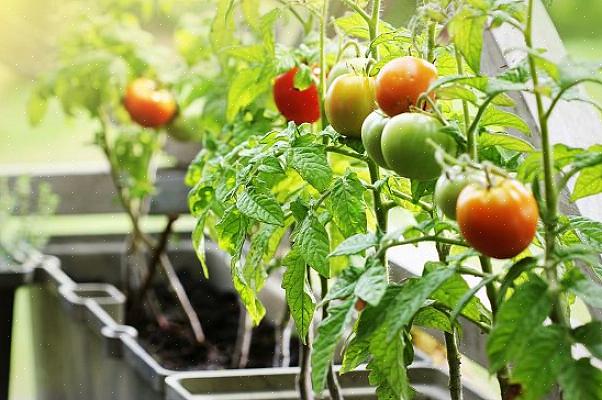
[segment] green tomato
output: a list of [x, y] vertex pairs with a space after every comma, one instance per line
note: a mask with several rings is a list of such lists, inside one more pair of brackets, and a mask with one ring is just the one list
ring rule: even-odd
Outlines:
[[435, 118], [419, 113], [404, 113], [395, 116], [387, 123], [383, 131], [381, 145], [384, 159], [389, 168], [401, 176], [411, 179], [422, 180], [430, 180], [440, 176], [441, 168], [435, 158], [435, 149], [428, 143], [429, 139], [440, 146], [448, 153], [455, 154], [457, 147], [453, 138], [441, 131], [442, 124]]
[[366, 58], [360, 57], [352, 58], [340, 61], [332, 67], [328, 74], [326, 87], [329, 88], [336, 78], [342, 75], [350, 73], [358, 74], [365, 69], [367, 64], [369, 60]]
[[371, 158], [381, 167], [388, 168], [384, 159], [382, 152], [381, 141], [383, 130], [389, 119], [388, 117], [378, 110], [373, 112], [363, 121], [361, 132], [361, 139], [368, 155]]
[[440, 208], [445, 216], [453, 220], [456, 220], [456, 206], [458, 197], [460, 193], [468, 184], [484, 180], [484, 179], [475, 173], [468, 172], [457, 166], [452, 168], [451, 168], [441, 175], [437, 181], [435, 188], [434, 197], [435, 204]]
[[325, 97], [324, 106], [326, 115], [332, 127], [340, 134], [344, 136], [360, 138], [361, 134], [362, 125], [365, 119], [375, 108], [375, 96], [374, 92], [373, 79], [365, 76], [350, 74], [344, 74], [335, 79], [333, 83], [330, 87]]

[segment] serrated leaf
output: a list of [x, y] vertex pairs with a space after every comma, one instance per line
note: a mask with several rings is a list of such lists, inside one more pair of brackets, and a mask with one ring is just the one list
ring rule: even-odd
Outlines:
[[320, 191], [325, 190], [330, 184], [332, 177], [332, 172], [327, 160], [326, 153], [323, 146], [319, 145], [314, 145], [310, 146], [291, 147], [288, 158], [290, 166], [298, 172], [300, 176], [315, 188]]
[[592, 355], [602, 360], [602, 321], [593, 321], [575, 329], [572, 333], [573, 338], [578, 342], [583, 344], [590, 351]]
[[353, 266], [350, 266], [342, 271], [342, 273], [337, 278], [335, 282], [329, 290], [323, 301], [328, 301], [336, 299], [344, 299], [354, 294], [355, 289], [358, 280], [364, 271], [364, 269]]
[[464, 9], [455, 15], [448, 25], [448, 30], [456, 47], [461, 53], [472, 70], [478, 74], [480, 72], [481, 56], [483, 45], [483, 34], [487, 20], [487, 15], [473, 15], [468, 9]]
[[216, 228], [218, 235], [218, 245], [225, 251], [235, 258], [239, 258], [242, 250], [249, 222], [247, 217], [240, 213], [240, 211], [234, 207], [230, 207], [224, 214], [221, 220], [217, 223]]
[[494, 126], [515, 129], [524, 134], [530, 135], [530, 129], [526, 122], [516, 115], [516, 114], [501, 110], [495, 107], [491, 106], [487, 108], [478, 124], [483, 127], [490, 126]]
[[602, 193], [602, 165], [598, 165], [598, 166], [587, 168], [581, 171], [578, 176], [572, 193], [570, 198], [574, 201], [597, 194]]
[[602, 223], [580, 216], [570, 216], [569, 221], [570, 227], [575, 230], [576, 234], [583, 243], [595, 249], [597, 252], [602, 253]]
[[354, 308], [355, 299], [351, 299], [342, 303], [329, 306], [328, 311], [328, 316], [319, 324], [317, 337], [313, 345], [313, 350], [311, 355], [312, 375], [313, 388], [316, 393], [320, 393], [325, 387], [328, 370], [331, 366], [335, 350], [337, 345], [341, 339], [346, 326], [350, 323]]
[[591, 365], [590, 360], [586, 358], [581, 359], [570, 363], [564, 366], [560, 374], [559, 380], [562, 388], [565, 399], [586, 400], [598, 400], [602, 399], [602, 371]]
[[328, 199], [328, 207], [332, 214], [334, 221], [346, 238], [357, 233], [365, 233], [367, 222], [366, 215], [366, 205], [364, 201], [364, 195], [365, 189], [357, 177], [356, 173], [349, 173], [334, 182], [331, 193]]
[[311, 292], [307, 281], [306, 266], [305, 261], [301, 255], [298, 247], [294, 247], [285, 258], [283, 263], [286, 268], [282, 280], [282, 288], [285, 289], [285, 297], [296, 327], [300, 340], [304, 343], [306, 343], [307, 336], [310, 329], [315, 309], [315, 301]]
[[378, 243], [378, 239], [374, 233], [368, 233], [364, 234], [357, 234], [350, 237], [341, 242], [337, 247], [329, 256], [330, 257], [346, 255], [352, 255], [360, 253], [364, 251], [369, 248], [376, 246]]
[[490, 371], [497, 371], [503, 366], [517, 358], [523, 351], [533, 332], [540, 326], [550, 313], [552, 306], [551, 300], [547, 293], [547, 284], [538, 277], [531, 275], [529, 281], [517, 288], [512, 297], [501, 306], [496, 317], [496, 322], [489, 336], [486, 347], [490, 362]]
[[449, 268], [437, 269], [430, 273], [418, 279], [410, 279], [402, 286], [400, 291], [395, 297], [391, 303], [387, 311], [385, 324], [388, 330], [390, 339], [397, 334], [401, 329], [409, 324], [411, 320], [431, 294], [436, 290], [448, 279], [455, 273], [453, 269]]
[[556, 379], [566, 363], [571, 360], [570, 343], [566, 330], [561, 327], [555, 326], [541, 326], [535, 330], [527, 344], [528, 350], [521, 353], [513, 366], [512, 375], [513, 381], [521, 385], [521, 399], [528, 400], [537, 400], [541, 399], [553, 389]]
[[234, 76], [231, 82], [227, 97], [227, 105], [226, 116], [228, 121], [232, 121], [239, 112], [242, 109], [250, 104], [260, 95], [265, 91], [265, 86], [261, 81], [260, 76], [261, 78], [262, 69], [258, 67], [254, 68], [248, 68], [238, 71]]
[[241, 212], [250, 218], [263, 222], [280, 226], [284, 226], [284, 214], [280, 205], [272, 193], [266, 190], [262, 190], [257, 188], [250, 188], [239, 194], [236, 205]]
[[414, 392], [410, 385], [409, 378], [407, 374], [407, 365], [412, 360], [406, 360], [406, 346], [411, 346], [411, 343], [407, 343], [402, 332], [397, 332], [391, 339], [385, 323], [375, 330], [371, 338], [369, 348], [372, 358], [367, 367], [370, 370], [369, 381], [371, 385], [377, 386], [378, 399], [387, 398], [392, 395], [391, 399], [399, 399], [408, 400], [413, 398]]
[[531, 144], [517, 137], [506, 134], [500, 134], [490, 133], [484, 132], [479, 138], [479, 147], [484, 148], [492, 146], [498, 146], [509, 150], [528, 153], [535, 151], [535, 150]]
[[379, 258], [368, 258], [366, 262], [366, 270], [359, 279], [355, 288], [355, 295], [370, 304], [376, 307], [384, 295], [388, 284], [388, 272], [385, 266]]
[[323, 224], [313, 215], [308, 215], [302, 224], [298, 234], [301, 253], [307, 264], [308, 264], [323, 276], [330, 277], [330, 270], [327, 258], [329, 253], [329, 241], [327, 233]]

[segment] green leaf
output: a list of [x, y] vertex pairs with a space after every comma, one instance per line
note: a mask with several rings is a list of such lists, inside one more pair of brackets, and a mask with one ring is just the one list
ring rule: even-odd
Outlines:
[[390, 339], [397, 334], [401, 329], [409, 324], [414, 316], [422, 307], [424, 303], [434, 291], [438, 289], [441, 285], [456, 272], [450, 268], [437, 269], [430, 273], [418, 279], [410, 279], [402, 286], [400, 291], [391, 303], [387, 311], [385, 324], [388, 330]]
[[404, 399], [404, 400], [413, 398], [414, 392], [410, 385], [409, 378], [407, 374], [407, 366], [412, 360], [406, 360], [406, 347], [411, 345], [411, 343], [407, 343], [403, 332], [397, 332], [391, 339], [385, 323], [375, 330], [371, 338], [369, 348], [372, 358], [367, 367], [370, 370], [369, 379], [370, 384], [377, 387], [378, 398]]
[[47, 111], [48, 105], [48, 100], [37, 92], [31, 93], [31, 95], [27, 103], [27, 114], [29, 122], [32, 126], [36, 126], [40, 124], [44, 117]]
[[323, 276], [330, 277], [330, 270], [327, 258], [329, 253], [329, 241], [327, 233], [323, 224], [314, 216], [310, 214], [306, 218], [302, 224], [298, 234], [301, 253], [307, 264], [308, 264]]
[[319, 324], [317, 336], [313, 346], [313, 350], [311, 355], [312, 375], [312, 380], [314, 392], [319, 393], [324, 389], [328, 371], [332, 363], [336, 347], [343, 335], [345, 328], [350, 322], [353, 314], [355, 299], [350, 299], [342, 303], [329, 306], [328, 311], [328, 316]]
[[574, 201], [597, 194], [602, 193], [602, 165], [596, 165], [598, 166], [587, 168], [582, 170], [577, 178], [573, 191], [570, 198]]
[[514, 281], [522, 274], [530, 270], [537, 265], [537, 259], [533, 257], [527, 257], [518, 261], [511, 266], [504, 277], [498, 293], [498, 305], [502, 303], [505, 299], [507, 291], [512, 287], [514, 287]]
[[253, 320], [254, 324], [257, 326], [265, 314], [266, 310], [257, 297], [257, 293], [245, 280], [244, 275], [239, 263], [234, 260], [233, 259], [231, 268], [232, 272], [233, 285], [246, 309]]
[[352, 255], [360, 253], [364, 251], [369, 248], [376, 246], [378, 243], [378, 239], [374, 233], [368, 233], [364, 234], [357, 234], [350, 237], [341, 242], [337, 247], [329, 256], [330, 257], [348, 255]]
[[558, 376], [566, 364], [571, 361], [570, 343], [566, 330], [558, 326], [539, 326], [532, 334], [527, 343], [527, 350], [520, 353], [513, 367], [512, 374], [513, 381], [520, 384], [522, 388], [521, 399], [528, 400], [538, 400], [543, 398], [551, 391]]
[[251, 243], [246, 254], [243, 272], [246, 281], [257, 293], [263, 288], [267, 275], [266, 267], [273, 258], [280, 242], [285, 232], [285, 227], [262, 223], [251, 237]]
[[495, 324], [488, 339], [487, 346], [487, 351], [490, 361], [490, 371], [497, 371], [503, 366], [517, 358], [523, 351], [533, 332], [540, 326], [550, 313], [552, 304], [547, 292], [547, 284], [535, 275], [531, 275], [529, 281], [517, 288], [513, 296], [501, 306], [497, 315]]
[[[516, 115], [516, 114], [501, 110], [490, 105], [485, 111], [479, 123], [481, 127], [491, 126], [509, 128], [515, 129], [526, 135], [530, 135], [530, 129], [526, 122]], [[529, 146], [530, 150], [534, 150]]]
[[305, 181], [309, 183], [315, 188], [320, 191], [325, 190], [330, 184], [332, 177], [332, 172], [329, 165], [323, 145], [307, 145], [309, 146], [292, 147], [288, 154], [288, 161], [291, 167], [297, 171]]
[[315, 302], [307, 281], [306, 266], [305, 261], [301, 255], [299, 249], [295, 246], [284, 259], [283, 263], [286, 268], [282, 279], [282, 287], [285, 291], [286, 300], [297, 329], [300, 340], [304, 343], [306, 343], [307, 336], [310, 329], [315, 309]]
[[218, 236], [218, 245], [225, 251], [235, 258], [239, 258], [240, 256], [246, 235], [246, 231], [250, 222], [247, 217], [240, 213], [240, 211], [234, 207], [230, 207], [224, 214], [222, 218], [216, 226]]
[[354, 294], [355, 288], [359, 279], [365, 270], [365, 269], [353, 266], [350, 266], [342, 271], [342, 273], [337, 278], [335, 282], [329, 290], [323, 301], [328, 301], [336, 299], [344, 299]]
[[205, 246], [205, 237], [204, 232], [205, 222], [205, 218], [201, 216], [198, 220], [192, 233], [192, 244], [196, 254], [201, 264], [204, 276], [207, 280], [209, 277], [209, 273], [206, 261]]
[[221, 64], [224, 65], [227, 60], [226, 56], [219, 53], [223, 50], [230, 47], [234, 42], [234, 37], [235, 29], [233, 13], [229, 12], [231, 8], [231, 4], [230, 0], [218, 0], [217, 9], [211, 27], [209, 38], [215, 54], [217, 54]]
[[357, 177], [356, 173], [349, 173], [334, 182], [330, 196], [328, 199], [328, 207], [332, 214], [334, 221], [345, 237], [360, 233], [366, 232], [366, 226], [367, 222], [366, 215], [366, 205], [364, 201], [364, 197], [365, 189]]
[[509, 150], [521, 152], [533, 152], [534, 150], [533, 146], [529, 143], [517, 137], [506, 134], [500, 134], [490, 133], [484, 132], [479, 138], [479, 147], [484, 148], [492, 146], [498, 146]]
[[[436, 291], [431, 294], [430, 298], [436, 300], [451, 309], [455, 308], [466, 293], [470, 290], [469, 286], [461, 275], [456, 273], [446, 280]], [[489, 323], [491, 319], [489, 313], [476, 296], [471, 296], [462, 309], [462, 315], [471, 320], [485, 322]], [[425, 265], [424, 270], [429, 273], [437, 269], [445, 268], [444, 264], [427, 262]]]
[[241, 110], [250, 104], [260, 95], [265, 91], [266, 87], [261, 81], [260, 76], [261, 78], [262, 69], [258, 67], [253, 68], [248, 68], [238, 71], [234, 76], [229, 89], [227, 97], [227, 105], [226, 116], [228, 121], [232, 121]]
[[355, 295], [370, 304], [376, 307], [384, 295], [388, 284], [388, 271], [380, 259], [372, 257], [367, 259], [366, 264], [366, 270], [359, 279], [355, 288]]
[[483, 34], [487, 20], [487, 15], [473, 15], [469, 10], [465, 8], [455, 15], [448, 25], [448, 30], [456, 47], [464, 57], [471, 69], [478, 74], [480, 71], [481, 56], [483, 45]]
[[592, 321], [573, 330], [572, 335], [576, 341], [585, 345], [592, 355], [602, 360], [602, 321]]
[[274, 224], [280, 226], [284, 226], [284, 214], [281, 207], [272, 193], [268, 191], [257, 188], [251, 188], [242, 192], [238, 197], [236, 205], [241, 212], [247, 216], [253, 219], [270, 224]]
[[413, 325], [421, 326], [434, 329], [445, 332], [452, 333], [452, 326], [449, 317], [443, 312], [439, 310], [432, 307], [427, 307], [418, 311], [413, 320]]
[[579, 359], [564, 366], [560, 374], [559, 380], [564, 394], [564, 399], [587, 400], [598, 400], [602, 399], [602, 371], [591, 365], [590, 360], [586, 358]]
[[587, 278], [583, 277], [575, 281], [571, 282], [562, 281], [567, 284], [569, 290], [579, 297], [585, 302], [590, 305], [597, 308], [602, 308], [602, 286], [594, 282]]
[[305, 64], [302, 64], [298, 69], [294, 76], [294, 88], [298, 90], [305, 90], [311, 86], [314, 82], [313, 81], [311, 68]]
[[348, 36], [355, 37], [361, 39], [369, 39], [368, 25], [364, 19], [357, 13], [348, 13], [341, 17], [337, 18], [335, 21], [335, 25], [340, 29]]

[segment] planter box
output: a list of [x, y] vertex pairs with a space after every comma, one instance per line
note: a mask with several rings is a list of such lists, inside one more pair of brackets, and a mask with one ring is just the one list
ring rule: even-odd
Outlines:
[[[292, 400], [300, 398], [296, 389], [296, 378], [300, 368], [271, 368], [240, 371], [195, 372], [182, 373], [170, 376], [166, 379], [167, 385], [166, 400]], [[434, 367], [426, 361], [417, 361], [410, 366], [409, 374], [417, 393], [416, 400], [449, 400], [448, 383], [448, 375], [443, 371]], [[344, 398], [356, 400], [376, 400], [375, 389], [369, 386], [368, 379], [368, 372], [360, 369], [339, 376], [339, 381], [341, 385]], [[464, 386], [464, 400], [479, 400], [483, 398], [473, 390]]]
[[[47, 257], [33, 272], [33, 284], [24, 289], [29, 292], [35, 354], [35, 377], [38, 400], [121, 400], [142, 399], [146, 400], [221, 399], [296, 399], [295, 381], [299, 368], [277, 368], [182, 372], [164, 369], [139, 343], [136, 329], [123, 324], [125, 297], [110, 283], [76, 283], [61, 268], [59, 260], [54, 257]], [[422, 360], [411, 368], [411, 377], [419, 392], [430, 399], [445, 399], [447, 395], [447, 374]], [[374, 399], [374, 390], [368, 386], [367, 371], [356, 371], [340, 376], [344, 390], [352, 399]], [[66, 263], [78, 267], [73, 275], [103, 275], [109, 270], [111, 279], [120, 276], [117, 260], [105, 265], [102, 271], [93, 270], [91, 264], [82, 261], [81, 257], [91, 259], [94, 254], [71, 256]], [[230, 287], [229, 268], [222, 254], [209, 247], [208, 254], [212, 276], [218, 286]], [[194, 260], [194, 253], [189, 249], [172, 255], [172, 259], [182, 266], [181, 260]], [[466, 389], [466, 400], [483, 399], [476, 392]], [[266, 304], [277, 303], [278, 293], [269, 294]], [[100, 258], [115, 256], [108, 253]]]

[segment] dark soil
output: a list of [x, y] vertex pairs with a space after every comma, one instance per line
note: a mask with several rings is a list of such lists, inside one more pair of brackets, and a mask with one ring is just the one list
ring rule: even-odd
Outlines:
[[[202, 345], [195, 343], [189, 326], [174, 297], [165, 284], [155, 286], [154, 290], [163, 312], [169, 321], [169, 327], [160, 327], [150, 313], [137, 321], [130, 321], [138, 330], [142, 345], [153, 355], [163, 367], [175, 370], [207, 370], [231, 368], [237, 333], [240, 308], [237, 296], [233, 293], [217, 291], [207, 280], [199, 280], [187, 272], [181, 272], [179, 276], [193, 305], [199, 316], [206, 338], [206, 343]], [[254, 328], [247, 368], [272, 367], [275, 344], [274, 326], [264, 320], [260, 325]], [[298, 365], [298, 354], [299, 344], [296, 338], [291, 338], [291, 365]]]

